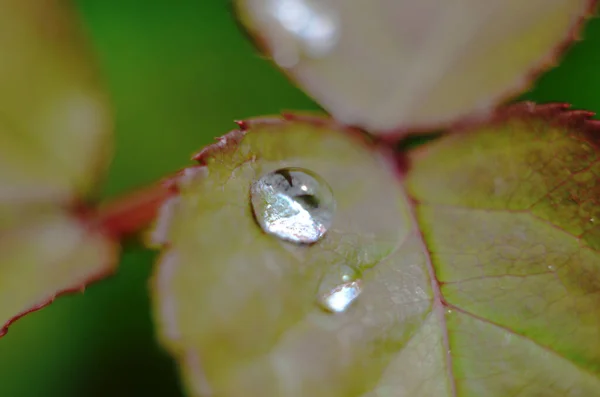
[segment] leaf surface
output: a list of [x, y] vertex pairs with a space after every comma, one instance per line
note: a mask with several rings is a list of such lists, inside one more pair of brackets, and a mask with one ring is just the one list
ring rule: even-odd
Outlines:
[[104, 277], [113, 270], [117, 262], [117, 245], [109, 238], [92, 230], [72, 215], [51, 208], [34, 214], [20, 214], [18, 225], [8, 230], [0, 230], [0, 337], [6, 333], [10, 324], [23, 315], [42, 308], [52, 302], [59, 294], [82, 291], [88, 283]]
[[[164, 230], [166, 245], [153, 278], [154, 310], [163, 343], [178, 359], [190, 396], [408, 396], [413, 397], [454, 396], [600, 396], [600, 260], [596, 202], [600, 198], [599, 123], [588, 119], [589, 113], [567, 111], [563, 105], [536, 106], [527, 103], [502, 111], [486, 124], [474, 125], [411, 152], [409, 173], [401, 179], [388, 167], [389, 161], [355, 133], [325, 121], [301, 117], [291, 121], [265, 119], [241, 124], [247, 131], [234, 131], [198, 155], [205, 171], [182, 183], [180, 196], [165, 207], [171, 222]], [[339, 204], [331, 230], [315, 245], [298, 246], [264, 233], [255, 222], [249, 202], [250, 184], [264, 173], [285, 167], [301, 167], [314, 171], [329, 183]], [[316, 302], [322, 289], [342, 282], [343, 267], [356, 267], [364, 291], [346, 311], [334, 315], [322, 310]]]
[[0, 52], [2, 56], [0, 67], [0, 204], [48, 201], [71, 203], [77, 198], [88, 194], [96, 182], [96, 174], [105, 169], [109, 157], [111, 120], [106, 99], [102, 90], [93, 60], [83, 39], [83, 34], [65, 0], [0, 0]]
[[273, 58], [297, 84], [340, 121], [380, 133], [414, 130], [430, 130], [463, 117], [482, 115], [494, 108], [496, 104], [522, 91], [540, 71], [552, 65], [567, 43], [574, 40], [583, 16], [597, 3], [593, 0], [537, 0], [524, 2], [520, 0], [475, 0], [456, 2], [441, 0], [412, 1], [408, 0], [375, 0], [366, 2], [359, 0], [237, 0], [240, 19], [261, 48]]
[[457, 133], [413, 153], [412, 166], [406, 184], [416, 202], [417, 218], [427, 243], [440, 292], [448, 311], [446, 317], [453, 371], [459, 395], [590, 396], [600, 395], [600, 241], [598, 222], [600, 193], [600, 122], [589, 120], [588, 112], [569, 112], [563, 105], [536, 106], [526, 103], [501, 112], [489, 125], [480, 125], [470, 132]]
[[0, 0], [0, 176], [0, 336], [6, 333], [8, 326], [16, 319], [49, 303], [60, 293], [82, 290], [86, 283], [113, 271], [117, 247], [111, 238], [103, 235], [79, 215], [97, 185], [100, 174], [106, 168], [109, 158], [112, 119], [93, 59], [90, 55], [76, 17], [65, 0]]

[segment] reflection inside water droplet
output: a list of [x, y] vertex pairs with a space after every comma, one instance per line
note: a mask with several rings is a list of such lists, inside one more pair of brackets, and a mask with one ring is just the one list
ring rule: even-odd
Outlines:
[[266, 174], [252, 184], [251, 189], [251, 202], [255, 217], [257, 221], [264, 231], [285, 240], [297, 243], [308, 244], [313, 243], [322, 238], [332, 224], [336, 204], [330, 187], [322, 178], [310, 171], [299, 168], [285, 168]]
[[349, 282], [353, 280], [354, 278], [353, 274], [347, 273], [346, 273], [342, 275], [342, 281], [347, 282]]
[[272, 37], [273, 45], [273, 58], [281, 67], [293, 67], [299, 60], [298, 51], [302, 52], [311, 57], [316, 58], [326, 56], [335, 46], [339, 38], [339, 19], [333, 11], [332, 7], [328, 7], [327, 1], [303, 0], [268, 0], [270, 15], [277, 23], [296, 43], [282, 41], [281, 33], [272, 32], [272, 35], [281, 37]]
[[358, 280], [344, 283], [337, 286], [327, 293], [322, 296], [319, 302], [324, 309], [330, 312], [337, 313], [341, 313], [347, 310], [348, 307], [356, 300], [362, 291], [362, 282]]
[[360, 278], [360, 270], [356, 268], [343, 263], [335, 264], [328, 268], [326, 272], [323, 274], [319, 284], [318, 291], [318, 295], [327, 295], [334, 289], [341, 284], [357, 280]]

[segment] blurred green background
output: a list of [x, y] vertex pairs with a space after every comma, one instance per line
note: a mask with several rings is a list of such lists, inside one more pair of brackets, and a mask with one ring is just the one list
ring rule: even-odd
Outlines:
[[[276, 113], [288, 109], [318, 109], [314, 103], [290, 84], [276, 69], [259, 56], [234, 21], [229, 3], [225, 0], [78, 0], [77, 5], [97, 51], [116, 110], [116, 154], [104, 191], [106, 198], [151, 182], [187, 164], [191, 153], [234, 127], [232, 120], [256, 115]], [[155, 254], [131, 246], [126, 251], [117, 275], [105, 282], [90, 286], [84, 295], [64, 297], [49, 307], [17, 322], [0, 342], [0, 397], [126, 397], [181, 396], [175, 365], [155, 342], [148, 297], [148, 282]], [[584, 31], [585, 40], [572, 49], [559, 67], [544, 75], [524, 98], [540, 102], [559, 101], [572, 103], [576, 107], [600, 112], [600, 20], [594, 19]]]

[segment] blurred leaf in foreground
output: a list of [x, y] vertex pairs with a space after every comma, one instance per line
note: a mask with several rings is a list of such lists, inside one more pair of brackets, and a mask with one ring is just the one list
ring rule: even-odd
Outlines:
[[0, 0], [0, 51], [2, 58], [0, 65], [0, 335], [14, 318], [49, 303], [60, 292], [82, 288], [86, 282], [110, 271], [114, 263], [115, 244], [82, 222], [77, 214], [96, 185], [109, 160], [111, 121], [108, 106], [80, 31], [74, 22], [74, 17], [63, 0]]
[[462, 117], [485, 114], [502, 101], [525, 90], [539, 72], [551, 66], [567, 45], [575, 39], [584, 17], [597, 4], [595, 0], [479, 0], [455, 2], [443, 0], [372, 0], [367, 2], [359, 0], [236, 0], [240, 19], [257, 42], [286, 72], [304, 90], [340, 121], [381, 133], [411, 130], [431, 130]]
[[[598, 122], [590, 121], [586, 112], [569, 112], [562, 104], [537, 107], [527, 102], [500, 112], [492, 121], [449, 135], [411, 153], [408, 174], [402, 178], [386, 166], [390, 162], [354, 132], [321, 119], [257, 120], [241, 124], [246, 131], [233, 131], [198, 156], [205, 168], [181, 185], [181, 195], [167, 206], [170, 225], [160, 227], [168, 240], [153, 281], [154, 309], [163, 342], [179, 361], [190, 396], [411, 396], [538, 396], [553, 397], [600, 396], [600, 240], [597, 202], [600, 198]], [[264, 175], [293, 167], [311, 170], [329, 183], [337, 204], [332, 226], [321, 240], [311, 245], [297, 245], [263, 232], [253, 217], [249, 194], [253, 183]], [[353, 303], [333, 312], [322, 309], [322, 295], [348, 283], [349, 279], [361, 284]]]

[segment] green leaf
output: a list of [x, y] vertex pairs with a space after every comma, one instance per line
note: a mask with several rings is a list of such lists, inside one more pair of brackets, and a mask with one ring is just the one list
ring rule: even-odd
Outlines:
[[83, 289], [86, 283], [112, 271], [117, 247], [111, 238], [103, 235], [80, 214], [87, 211], [84, 204], [98, 184], [98, 179], [108, 163], [112, 121], [105, 96], [75, 17], [64, 0], [0, 0], [0, 117], [0, 336], [6, 333], [8, 325], [22, 315], [48, 304], [60, 293]]
[[[345, 130], [329, 121], [303, 117], [288, 121], [266, 119], [250, 121], [198, 155], [205, 170], [181, 184], [181, 195], [166, 206], [170, 225], [161, 224], [165, 248], [153, 278], [154, 309], [161, 340], [178, 360], [190, 396], [412, 396], [600, 396], [600, 239], [598, 223], [599, 177], [600, 123], [588, 120], [589, 112], [569, 112], [562, 104], [538, 107], [528, 103], [499, 112], [489, 123], [474, 125], [411, 152], [408, 175], [402, 176], [388, 168], [389, 160], [352, 130]], [[323, 239], [312, 245], [295, 245], [264, 233], [254, 220], [249, 198], [250, 185], [263, 174], [285, 167], [301, 167], [317, 173], [330, 184], [338, 205], [333, 225]], [[346, 267], [354, 268], [362, 284], [362, 293], [347, 310], [335, 314], [324, 311], [317, 301], [323, 290], [342, 283]]]
[[600, 214], [600, 121], [589, 121], [589, 112], [568, 112], [563, 104], [539, 107], [526, 103], [500, 113], [490, 124], [471, 127], [472, 131], [455, 134], [413, 153], [412, 168], [406, 183], [417, 204], [417, 218], [426, 240], [444, 304], [452, 313], [446, 316], [449, 345], [457, 389], [464, 395], [504, 396], [508, 395], [591, 396], [600, 395], [600, 238], [598, 221]]
[[291, 0], [236, 0], [240, 19], [261, 48], [273, 58], [295, 82], [340, 121], [381, 133], [403, 133], [407, 130], [430, 130], [464, 117], [482, 115], [494, 108], [496, 104], [525, 90], [537, 74], [552, 65], [568, 44], [575, 39], [583, 18], [596, 4], [596, 0], [537, 0], [524, 2], [520, 0], [491, 0], [459, 3], [437, 0], [416, 2], [411, 0], [333, 1]]

